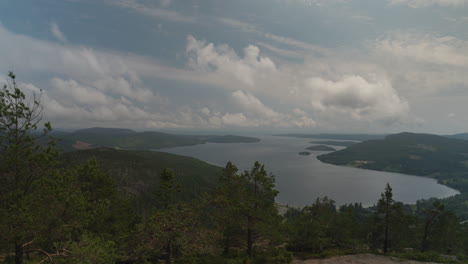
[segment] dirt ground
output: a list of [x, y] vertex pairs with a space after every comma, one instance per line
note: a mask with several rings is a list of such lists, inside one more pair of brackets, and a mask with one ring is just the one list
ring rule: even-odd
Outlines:
[[393, 264], [397, 263], [402, 264], [436, 264], [434, 263], [426, 262], [410, 261], [406, 261], [391, 257], [388, 257], [370, 254], [361, 254], [357, 255], [349, 255], [345, 256], [333, 257], [325, 259], [314, 259], [302, 261], [298, 260], [293, 261], [292, 264], [351, 264]]

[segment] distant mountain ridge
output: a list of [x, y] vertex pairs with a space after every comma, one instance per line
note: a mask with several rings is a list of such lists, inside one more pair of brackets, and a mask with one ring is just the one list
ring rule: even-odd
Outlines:
[[110, 128], [96, 127], [92, 127], [94, 128], [90, 128], [80, 129], [73, 132], [74, 133], [80, 133], [99, 134], [132, 134], [136, 133], [136, 132], [130, 129], [120, 128]]
[[[302, 138], [328, 139], [333, 140], [340, 140], [361, 141], [383, 139], [392, 134], [334, 134], [328, 134], [324, 133], [320, 134], [296, 134], [293, 133], [289, 134], [277, 134], [273, 136], [282, 136]], [[468, 140], [468, 133], [458, 133], [460, 134], [446, 135], [440, 135], [448, 138], [453, 138], [457, 139]], [[404, 133], [410, 133], [408, 132], [401, 132]], [[318, 143], [317, 141], [312, 143]], [[418, 134], [417, 132], [413, 134]]]
[[380, 134], [382, 135], [376, 134], [322, 134], [296, 134], [293, 133], [289, 134], [276, 134], [273, 136], [283, 136], [290, 137], [305, 138], [324, 139], [341, 140], [362, 141], [368, 140], [381, 139], [385, 138], [386, 134]]
[[106, 128], [96, 127], [77, 130], [73, 132], [63, 132], [59, 131], [51, 134], [58, 139], [58, 145], [61, 150], [66, 151], [72, 151], [78, 149], [87, 149], [101, 147], [109, 147], [119, 149], [139, 150], [146, 149], [157, 149], [181, 146], [188, 146], [207, 143], [252, 143], [260, 141], [258, 138], [230, 135], [221, 136], [215, 135], [182, 135], [159, 132], [148, 131], [144, 132], [137, 132], [130, 129], [114, 128]]
[[468, 140], [468, 133], [461, 133], [457, 134], [451, 135], [446, 135], [446, 137], [460, 139], [464, 140]]

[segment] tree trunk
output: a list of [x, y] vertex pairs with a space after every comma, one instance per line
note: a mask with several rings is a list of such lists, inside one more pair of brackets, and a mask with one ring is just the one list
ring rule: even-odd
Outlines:
[[171, 264], [172, 262], [172, 248], [171, 241], [170, 239], [167, 243], [166, 248], [166, 253], [165, 264]]
[[232, 238], [228, 235], [225, 235], [224, 243], [224, 247], [223, 254], [225, 257], [229, 257], [230, 255], [231, 239]]
[[384, 242], [383, 251], [384, 255], [387, 253], [388, 249], [388, 224], [386, 224], [385, 227], [385, 233]]
[[252, 218], [253, 217], [249, 216], [247, 218], [247, 227], [248, 225], [247, 234], [247, 253], [249, 257], [252, 257], [253, 253], [252, 249], [253, 247], [253, 239], [252, 222]]
[[20, 244], [16, 244], [15, 247], [15, 264], [23, 264], [23, 257], [24, 253], [23, 250], [23, 246]]
[[429, 227], [429, 221], [427, 221], [425, 225], [423, 237], [421, 247], [421, 251], [423, 252], [427, 251], [427, 238]]

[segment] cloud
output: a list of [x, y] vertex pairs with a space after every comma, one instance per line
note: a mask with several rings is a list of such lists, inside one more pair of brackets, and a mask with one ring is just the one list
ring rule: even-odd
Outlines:
[[396, 32], [378, 41], [376, 47], [379, 52], [384, 52], [397, 57], [409, 59], [424, 63], [428, 63], [441, 65], [462, 66], [468, 66], [468, 41], [461, 40], [454, 37], [448, 36], [439, 37], [432, 34], [426, 34], [403, 32]]
[[304, 57], [304, 54], [300, 52], [292, 50], [279, 48], [273, 45], [263, 42], [257, 42], [256, 44], [259, 46], [264, 48], [272, 52], [277, 55], [288, 58], [300, 59]]
[[[98, 125], [100, 121], [110, 126], [119, 126], [120, 122], [129, 126], [142, 127], [152, 127], [156, 124], [172, 127], [182, 126], [175, 121], [171, 121], [170, 116], [162, 115], [156, 110], [158, 106], [167, 105], [168, 99], [160, 96], [155, 92], [147, 88], [133, 69], [132, 60], [125, 56], [79, 47], [61, 45], [11, 33], [0, 25], [0, 38], [5, 40], [0, 43], [0, 48], [9, 50], [9, 53], [1, 53], [0, 58], [0, 70], [5, 71], [11, 69], [15, 70], [21, 81], [21, 76], [36, 75], [43, 76], [42, 84], [23, 83], [23, 87], [32, 91], [42, 88], [45, 95], [46, 117], [54, 119], [60, 127], [75, 127], [91, 125]], [[150, 105], [154, 107], [148, 109], [145, 105]], [[138, 60], [133, 56], [133, 63]]]
[[[247, 112], [272, 121], [281, 123], [288, 119], [293, 120], [292, 115], [277, 112], [260, 101], [258, 96], [287, 105], [293, 105], [315, 115], [326, 115], [335, 114], [341, 116], [347, 116], [360, 121], [373, 121], [396, 122], [407, 117], [409, 110], [409, 105], [392, 86], [390, 81], [383, 76], [378, 75], [366, 77], [358, 74], [352, 75], [337, 71], [339, 65], [327, 65], [332, 62], [319, 61], [307, 62], [303, 64], [292, 64], [276, 65], [270, 58], [261, 56], [259, 48], [251, 45], [245, 49], [243, 57], [238, 56], [235, 51], [225, 45], [216, 45], [197, 40], [191, 35], [188, 39], [187, 51], [190, 58], [189, 65], [209, 82], [214, 76], [221, 77], [216, 79], [218, 84], [228, 89], [234, 90], [233, 96], [238, 105], [242, 105]], [[320, 75], [327, 68], [334, 68], [335, 73], [328, 72], [329, 79]], [[358, 67], [354, 64], [343, 68], [347, 71], [353, 68], [356, 72]], [[372, 68], [368, 67], [363, 72]]]
[[281, 0], [281, 2], [285, 3], [290, 4], [294, 3], [301, 4], [309, 6], [324, 6], [333, 4], [337, 4], [349, 2], [351, 0]]
[[219, 17], [215, 19], [222, 23], [233, 28], [236, 28], [242, 31], [247, 32], [252, 32], [257, 33], [259, 32], [256, 26], [252, 24], [231, 18]]
[[[193, 23], [197, 23], [197, 18], [179, 13], [180, 12], [170, 10], [165, 8], [154, 7], [140, 4], [137, 0], [118, 0], [114, 1], [109, 1], [110, 4], [118, 6], [122, 8], [126, 8], [137, 12], [143, 15], [147, 16], [154, 17], [165, 20], [178, 23], [187, 23], [191, 24]], [[168, 7], [171, 3], [171, 1], [163, 0], [161, 3], [162, 7]]]
[[359, 15], [354, 15], [350, 17], [354, 20], [355, 20], [363, 22], [369, 22], [373, 21], [373, 18], [369, 16]]
[[276, 66], [270, 58], [260, 56], [260, 51], [258, 47], [251, 45], [245, 48], [243, 57], [239, 57], [231, 48], [226, 45], [216, 46], [211, 43], [207, 44], [203, 41], [199, 41], [192, 36], [188, 36], [186, 51], [189, 58], [189, 64], [191, 68], [208, 72], [212, 72], [214, 71], [218, 74], [242, 83], [244, 85], [254, 86], [257, 78], [261, 75], [266, 77], [270, 74], [274, 74], [276, 70]]
[[359, 120], [364, 119], [369, 121], [378, 120], [392, 120], [402, 116], [409, 111], [409, 106], [407, 102], [400, 97], [388, 81], [369, 82], [360, 76], [345, 76], [340, 80], [334, 81], [325, 79], [318, 77], [314, 77], [307, 80], [307, 86], [311, 91], [311, 93], [315, 95], [311, 101], [312, 105], [318, 109], [337, 111], [349, 114], [354, 119]]
[[50, 29], [54, 37], [58, 40], [62, 42], [67, 42], [67, 39], [61, 30], [60, 30], [58, 25], [56, 24], [58, 23], [51, 23], [50, 26], [51, 27]]
[[318, 46], [305, 42], [296, 39], [278, 35], [266, 32], [261, 31], [255, 25], [242, 21], [230, 18], [217, 18], [216, 20], [230, 27], [235, 28], [241, 31], [248, 33], [253, 33], [267, 41], [272, 41], [281, 45], [288, 46], [293, 49], [284, 49], [273, 46], [271, 43], [266, 44], [263, 42], [261, 42], [266, 48], [283, 56], [287, 53], [290, 55], [294, 53], [301, 54], [301, 56], [305, 56], [306, 53], [323, 54], [327, 51], [326, 50]]
[[450, 6], [454, 7], [464, 5], [468, 3], [468, 0], [388, 0], [390, 4], [395, 5], [403, 4], [413, 8], [418, 8], [432, 6], [436, 5], [441, 6]]
[[[286, 126], [293, 124], [285, 114], [278, 113], [264, 104], [251, 93], [227, 92], [234, 106], [230, 109], [220, 109], [204, 107], [199, 109], [194, 105], [171, 103], [169, 98], [159, 96], [156, 91], [146, 87], [151, 86], [151, 78], [163, 78], [191, 83], [196, 82], [219, 85], [225, 82], [212, 82], [200, 77], [197, 70], [187, 70], [165, 67], [155, 61], [133, 55], [113, 53], [68, 45], [61, 45], [11, 33], [0, 25], [0, 38], [8, 41], [0, 42], [0, 47], [11, 51], [0, 55], [0, 70], [5, 71], [12, 68], [22, 76], [35, 75], [43, 76], [40, 85], [29, 83], [22, 83], [22, 87], [36, 91], [42, 88], [44, 92], [45, 114], [47, 119], [51, 119], [55, 127], [78, 127], [102, 125], [113, 127], [166, 128], [198, 127], [202, 128], [243, 127], [257, 127], [261, 124], [273, 127]], [[238, 72], [233, 78], [233, 84], [243, 83], [253, 85], [257, 75], [262, 72], [266, 74], [276, 70], [274, 64], [270, 59], [262, 57], [258, 48], [252, 45], [245, 49], [243, 58], [238, 56], [228, 47], [205, 47], [202, 42], [189, 38], [188, 53], [194, 55], [193, 68], [218, 69], [211, 73], [220, 79], [231, 76], [232, 71]], [[297, 126], [310, 126], [315, 124], [309, 117], [295, 116], [294, 121]], [[215, 51], [222, 52], [227, 51], [224, 57], [213, 57], [209, 55]], [[224, 75], [219, 73], [219, 69], [223, 69]], [[204, 77], [211, 76], [208, 72]]]
[[456, 91], [468, 86], [468, 77], [465, 72], [468, 72], [468, 41], [462, 40], [452, 36], [440, 36], [432, 34], [404, 31], [402, 32], [391, 32], [371, 45], [373, 50], [373, 56], [377, 63], [384, 68], [394, 81], [397, 86], [404, 87], [407, 93], [412, 93], [414, 97], [420, 97], [429, 94], [438, 94], [441, 96], [447, 95], [450, 90]]
[[[226, 127], [299, 128], [324, 128], [353, 120], [355, 127], [375, 121], [388, 125], [409, 120], [409, 104], [392, 85], [392, 80], [373, 63], [363, 63], [356, 60], [343, 60], [340, 54], [328, 57], [319, 56], [310, 58], [298, 63], [276, 61], [264, 55], [258, 46], [249, 45], [239, 53], [226, 44], [218, 45], [187, 36], [186, 52], [187, 68], [174, 68], [165, 66], [156, 60], [133, 55], [92, 49], [48, 42], [12, 33], [0, 26], [0, 38], [8, 41], [0, 42], [0, 48], [10, 52], [0, 54], [0, 70], [12, 69], [24, 75], [42, 76], [40, 83], [35, 85], [44, 89], [47, 96], [48, 112], [61, 127], [98, 125], [135, 127], [144, 128], [181, 127], [220, 128]], [[171, 80], [182, 86], [198, 85], [205, 87], [207, 95], [195, 100], [184, 98], [185, 94], [176, 94], [169, 97], [159, 96], [159, 79]]]
[[173, 0], [160, 0], [160, 2], [161, 6], [166, 8], [170, 6], [172, 4]]

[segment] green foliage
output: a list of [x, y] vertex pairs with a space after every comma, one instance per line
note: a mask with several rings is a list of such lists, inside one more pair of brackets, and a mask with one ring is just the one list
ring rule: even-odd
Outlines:
[[97, 162], [99, 167], [110, 175], [120, 191], [132, 197], [134, 207], [142, 214], [150, 212], [152, 207], [158, 203], [157, 194], [160, 180], [159, 173], [166, 168], [173, 172], [181, 191], [176, 196], [176, 201], [188, 201], [193, 199], [203, 193], [208, 192], [214, 189], [221, 174], [221, 168], [196, 159], [167, 153], [151, 151], [129, 151], [104, 148], [79, 151], [65, 153], [62, 156], [63, 163], [70, 167], [77, 166], [94, 157]]
[[159, 187], [157, 193], [158, 202], [161, 208], [166, 209], [176, 201], [176, 194], [180, 192], [180, 186], [176, 183], [175, 178], [175, 173], [170, 170], [165, 168], [160, 174], [160, 178]]
[[84, 234], [80, 237], [79, 241], [66, 243], [64, 246], [67, 250], [66, 256], [58, 260], [57, 263], [78, 264], [114, 264], [118, 259], [117, 248], [115, 242], [107, 240], [88, 234]]
[[325, 249], [333, 246], [335, 242], [333, 236], [333, 226], [335, 222], [337, 214], [336, 207], [333, 201], [326, 197], [322, 199], [318, 198], [314, 204], [305, 207], [299, 211], [294, 211], [295, 209], [290, 209], [286, 215], [291, 224], [295, 227], [292, 234], [293, 238], [289, 246], [296, 251], [302, 251], [321, 252]]
[[[40, 97], [34, 94], [32, 100], [27, 99], [25, 95], [16, 84], [16, 76], [10, 71], [9, 76], [10, 80], [0, 91], [0, 202], [0, 233], [5, 246], [2, 250], [14, 250], [16, 263], [23, 263], [24, 245], [33, 239], [38, 234], [36, 222], [36, 217], [39, 213], [31, 214], [43, 208], [35, 202], [35, 194], [39, 191], [36, 183], [51, 174], [51, 169], [55, 164], [57, 154], [54, 149], [54, 141], [50, 140], [46, 146], [41, 146], [36, 143], [33, 133], [38, 129], [41, 122], [42, 108]], [[44, 123], [43, 135], [48, 133], [51, 129], [50, 123]]]
[[250, 171], [246, 171], [240, 174], [235, 166], [229, 162], [223, 171], [223, 175], [220, 180], [220, 184], [216, 190], [213, 199], [215, 209], [213, 213], [216, 222], [223, 235], [222, 241], [224, 256], [230, 256], [235, 255], [240, 253], [242, 248], [246, 246], [245, 251], [248, 256], [252, 257], [255, 255], [255, 251], [260, 253], [271, 248], [280, 242], [281, 237], [278, 233], [281, 226], [281, 218], [278, 213], [274, 200], [278, 192], [275, 189], [275, 180], [273, 175], [267, 173], [263, 165], [256, 162]]
[[405, 233], [408, 237], [412, 233], [410, 229], [411, 224], [409, 217], [404, 213], [402, 204], [394, 201], [393, 198], [392, 189], [388, 183], [385, 192], [381, 194], [381, 198], [378, 202], [373, 216], [372, 227], [373, 227], [372, 234], [372, 248], [381, 248], [383, 253], [386, 254], [391, 249], [399, 249], [405, 247], [405, 241], [402, 237]]

